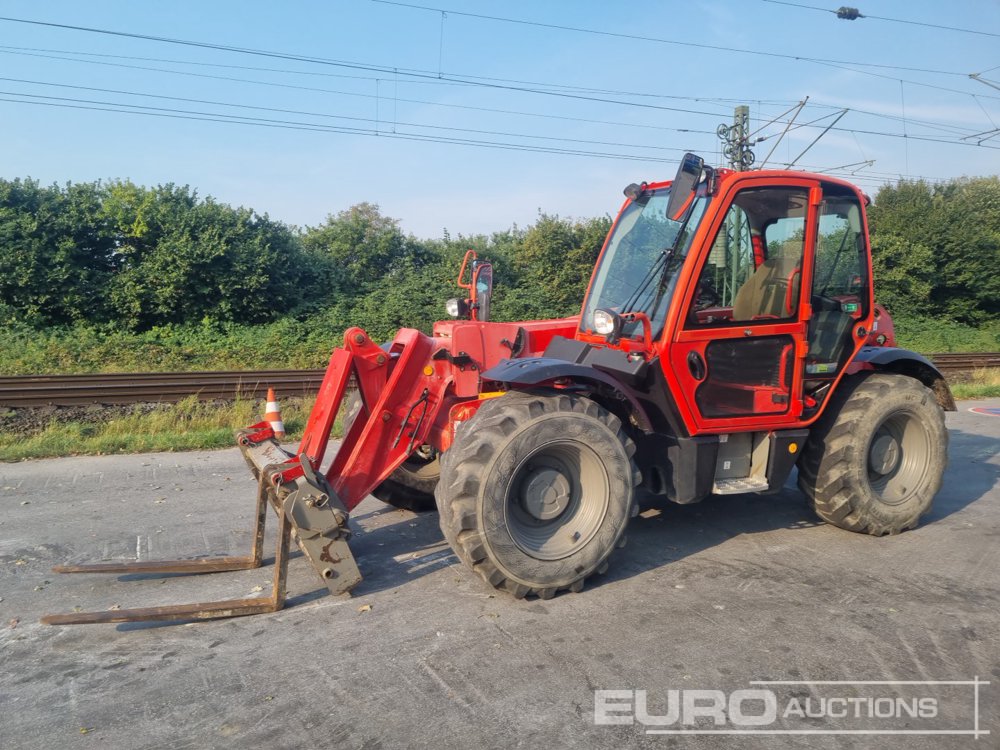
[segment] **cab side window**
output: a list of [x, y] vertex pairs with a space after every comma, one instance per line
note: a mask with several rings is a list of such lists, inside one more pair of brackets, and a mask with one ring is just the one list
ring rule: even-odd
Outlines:
[[808, 209], [808, 192], [801, 188], [756, 188], [738, 192], [718, 233], [699, 277], [699, 285], [687, 319], [690, 326], [739, 324], [754, 321], [791, 319], [796, 317], [799, 305], [806, 216]]
[[816, 250], [811, 297], [813, 316], [809, 324], [808, 339], [809, 347], [806, 364], [806, 374], [818, 378], [805, 384], [807, 391], [820, 390], [823, 379], [835, 376], [854, 347], [852, 332], [855, 321], [867, 316], [868, 293], [867, 256], [861, 206], [854, 193], [835, 186], [825, 186], [823, 203], [820, 208]]
[[821, 206], [813, 285], [814, 294], [821, 297], [838, 300], [843, 304], [856, 303], [860, 305], [867, 295], [861, 294], [867, 287], [867, 267], [860, 205], [855, 197], [827, 197]]

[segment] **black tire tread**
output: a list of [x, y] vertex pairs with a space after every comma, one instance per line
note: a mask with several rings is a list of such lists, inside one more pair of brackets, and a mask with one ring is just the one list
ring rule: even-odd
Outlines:
[[[798, 486], [810, 501], [815, 512], [822, 520], [846, 530], [874, 535], [895, 534], [917, 526], [923, 511], [903, 517], [892, 523], [878, 522], [865, 512], [865, 504], [859, 500], [857, 487], [852, 486], [851, 476], [857, 467], [852, 440], [859, 426], [869, 420], [872, 407], [905, 391], [920, 393], [923, 405], [932, 402], [934, 408], [926, 410], [936, 416], [947, 439], [943, 413], [931, 391], [911, 377], [889, 373], [871, 373], [856, 376], [854, 380], [845, 382], [811, 432], [799, 464]], [[936, 476], [928, 491], [931, 498], [940, 490], [941, 476]]]
[[394, 479], [394, 474], [385, 480], [370, 493], [382, 502], [397, 508], [420, 513], [434, 510], [436, 506], [433, 493], [422, 492]]
[[438, 480], [436, 475], [420, 476], [408, 470], [405, 463], [373, 490], [371, 494], [381, 501], [394, 507], [418, 513], [432, 511], [436, 509], [434, 490]]
[[[638, 486], [641, 476], [635, 462], [635, 445], [622, 428], [620, 420], [590, 399], [566, 394], [553, 395], [544, 393], [512, 391], [503, 396], [486, 401], [473, 418], [460, 427], [461, 433], [450, 449], [441, 456], [442, 478], [437, 487], [436, 494], [442, 532], [457, 556], [492, 587], [505, 590], [518, 599], [532, 594], [548, 600], [561, 590], [579, 592], [583, 587], [585, 578], [593, 572], [603, 573], [607, 566], [606, 558], [595, 571], [585, 571], [579, 579], [560, 587], [534, 588], [508, 578], [490, 560], [476, 523], [477, 501], [480, 479], [498, 446], [522, 424], [551, 410], [579, 412], [600, 421], [622, 442], [632, 468], [633, 486]], [[624, 526], [617, 546], [623, 546]]]

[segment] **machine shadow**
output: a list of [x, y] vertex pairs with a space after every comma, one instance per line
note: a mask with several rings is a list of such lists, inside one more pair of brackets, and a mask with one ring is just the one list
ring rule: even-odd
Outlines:
[[984, 497], [1000, 480], [1000, 467], [988, 461], [1000, 454], [1000, 439], [951, 428], [949, 432], [949, 462], [944, 475], [942, 486], [928, 515], [922, 519], [922, 524], [929, 524], [943, 519], [961, 510]]
[[[825, 525], [812, 511], [807, 500], [796, 486], [795, 471], [781, 492], [773, 495], [740, 495], [712, 496], [699, 503], [680, 506], [656, 495], [639, 499], [643, 512], [628, 525], [628, 545], [615, 556], [607, 574], [589, 579], [588, 588], [632, 577], [721, 544], [737, 536], [786, 529], [802, 529]], [[1000, 440], [950, 428], [950, 460], [941, 489], [936, 496], [930, 512], [921, 519], [921, 527], [936, 523], [982, 499], [1000, 480], [1000, 467], [988, 461], [1000, 453]]]
[[[643, 512], [629, 523], [627, 547], [615, 556], [607, 574], [589, 579], [588, 588], [634, 576], [722, 544], [735, 537], [785, 529], [805, 529], [826, 525], [814, 514], [796, 484], [795, 471], [781, 492], [771, 495], [746, 494], [710, 497], [700, 503], [683, 506], [649, 494], [639, 499]], [[351, 543], [365, 578], [354, 592], [362, 596], [398, 586], [458, 562], [441, 535], [436, 512], [416, 514], [383, 506], [357, 517], [357, 521], [390, 515], [391, 521], [374, 528], [357, 529]], [[987, 461], [1000, 453], [1000, 440], [953, 429], [949, 430], [951, 459], [942, 487], [929, 514], [922, 519], [921, 525], [936, 523], [983, 498], [1000, 480], [1000, 467]]]
[[[352, 591], [355, 596], [364, 596], [405, 584], [459, 562], [443, 537], [436, 512], [412, 513], [385, 505], [351, 519], [353, 534], [350, 545], [365, 579]], [[375, 519], [379, 521], [378, 525], [363, 523]]]
[[678, 505], [660, 496], [647, 496], [640, 498], [640, 515], [633, 519], [626, 530], [627, 546], [613, 557], [608, 573], [588, 580], [589, 589], [638, 575], [722, 544], [735, 537], [784, 529], [804, 529], [824, 525], [810, 510], [804, 498], [791, 481], [778, 493], [771, 495], [744, 494], [709, 497], [697, 504]]

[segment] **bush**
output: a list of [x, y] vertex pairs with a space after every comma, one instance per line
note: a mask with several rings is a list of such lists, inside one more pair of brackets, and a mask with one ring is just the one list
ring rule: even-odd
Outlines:
[[981, 327], [974, 327], [951, 320], [912, 316], [893, 316], [898, 346], [925, 354], [955, 352], [991, 352], [1000, 351], [1000, 322], [994, 323]]

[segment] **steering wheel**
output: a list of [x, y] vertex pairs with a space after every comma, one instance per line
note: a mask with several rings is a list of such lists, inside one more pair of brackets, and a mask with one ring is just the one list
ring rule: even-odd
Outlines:
[[712, 307], [716, 307], [720, 305], [721, 299], [718, 293], [711, 284], [704, 280], [700, 280], [696, 290], [693, 303], [693, 310], [698, 311]]

